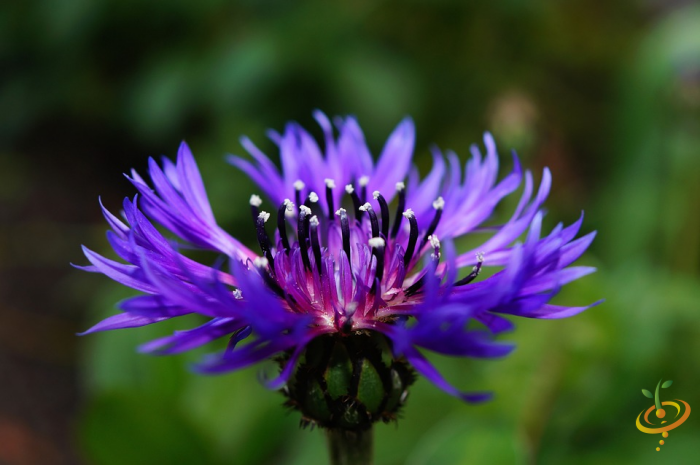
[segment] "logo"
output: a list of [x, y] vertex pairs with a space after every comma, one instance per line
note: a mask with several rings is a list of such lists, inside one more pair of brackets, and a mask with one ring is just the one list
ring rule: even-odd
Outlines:
[[[689, 404], [682, 400], [669, 401], [661, 402], [659, 394], [661, 388], [667, 388], [671, 386], [673, 382], [668, 380], [662, 384], [662, 379], [657, 384], [654, 396], [647, 389], [642, 389], [642, 393], [649, 398], [653, 398], [655, 403], [650, 407], [639, 414], [636, 421], [636, 426], [641, 432], [649, 434], [661, 434], [663, 438], [659, 442], [660, 445], [664, 445], [664, 439], [669, 437], [669, 431], [678, 427], [686, 421], [689, 416], [691, 410]], [[652, 418], [650, 422], [650, 413], [655, 410], [656, 419]], [[666, 411], [663, 406], [673, 407], [675, 410]], [[641, 421], [642, 416], [644, 421], [647, 426], [643, 425]], [[666, 415], [676, 414], [671, 418]], [[660, 451], [660, 447], [656, 447], [656, 451]]]

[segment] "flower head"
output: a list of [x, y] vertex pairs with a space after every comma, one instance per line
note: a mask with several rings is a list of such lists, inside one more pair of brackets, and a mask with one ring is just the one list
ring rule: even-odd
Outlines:
[[[352, 117], [336, 120], [337, 138], [327, 117], [318, 111], [315, 115], [325, 134], [325, 150], [299, 125], [289, 122], [283, 134], [270, 133], [280, 150], [281, 170], [246, 137], [241, 142], [254, 161], [231, 155], [228, 160], [258, 184], [269, 200], [252, 194], [249, 204], [260, 252], [253, 252], [217, 225], [192, 153], [183, 141], [175, 164], [165, 157], [161, 164], [149, 159], [150, 185], [134, 171], [129, 178], [139, 195], [123, 202], [123, 220], [101, 207], [111, 229], [107, 237], [116, 254], [127, 263], [113, 261], [84, 248], [91, 265], [83, 269], [101, 273], [144, 294], [120, 303], [122, 313], [104, 320], [86, 332], [136, 327], [191, 313], [198, 313], [210, 319], [206, 324], [144, 344], [142, 351], [172, 355], [226, 336], [230, 341], [226, 351], [207, 357], [196, 369], [206, 373], [230, 372], [282, 353], [282, 372], [267, 383], [272, 389], [299, 382], [293, 372], [301, 356], [308, 367], [326, 377], [331, 370], [315, 365], [306, 349], [315, 346], [333, 363], [359, 375], [359, 381], [338, 395], [362, 394], [362, 379], [370, 379], [361, 363], [381, 357], [380, 340], [385, 341], [395, 360], [387, 366], [395, 371], [401, 398], [412, 377], [409, 366], [446, 392], [467, 401], [485, 400], [489, 393], [464, 393], [448, 383], [417, 348], [460, 357], [502, 357], [514, 347], [494, 340], [492, 336], [514, 328], [504, 314], [533, 318], [563, 318], [579, 313], [588, 307], [565, 307], [548, 304], [563, 285], [594, 271], [591, 267], [569, 266], [589, 247], [595, 232], [576, 239], [583, 218], [568, 226], [559, 225], [547, 234], [541, 234], [542, 206], [550, 190], [551, 176], [546, 168], [536, 191], [531, 172], [523, 172], [514, 154], [512, 171], [498, 182], [499, 160], [491, 134], [484, 135], [485, 155], [474, 145], [464, 171], [456, 154], [434, 151], [432, 171], [422, 180], [411, 164], [415, 129], [410, 119], [403, 120], [391, 135], [375, 163], [357, 123]], [[523, 185], [520, 199], [509, 220], [476, 249], [459, 254], [452, 243], [455, 238], [481, 231], [501, 199]], [[372, 368], [388, 390], [380, 400], [360, 399], [375, 416], [392, 402], [392, 372], [382, 373], [377, 361]], [[228, 259], [212, 267], [187, 257], [180, 245], [213, 251]], [[303, 390], [332, 389], [327, 378], [305, 383]], [[180, 239], [177, 243], [163, 236], [153, 223], [161, 225]], [[483, 267], [503, 268], [484, 280], [478, 277]], [[301, 408], [314, 421], [314, 406]], [[303, 401], [287, 389], [293, 404]], [[474, 329], [473, 321], [480, 322], [486, 329]]]

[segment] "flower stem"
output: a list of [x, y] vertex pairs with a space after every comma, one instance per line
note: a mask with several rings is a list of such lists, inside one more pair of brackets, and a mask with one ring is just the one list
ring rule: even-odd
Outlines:
[[331, 465], [372, 465], [373, 461], [373, 441], [372, 428], [365, 430], [355, 431], [343, 429], [329, 429], [326, 431], [328, 443]]

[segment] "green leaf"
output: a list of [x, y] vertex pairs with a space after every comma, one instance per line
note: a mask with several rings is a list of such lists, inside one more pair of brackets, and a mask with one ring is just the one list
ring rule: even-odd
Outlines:
[[645, 396], [649, 398], [653, 398], [653, 394], [649, 391], [645, 389], [642, 389], [642, 392]]
[[673, 382], [672, 380], [667, 380], [667, 381], [663, 383], [661, 387], [663, 388], [667, 388], [671, 386]]

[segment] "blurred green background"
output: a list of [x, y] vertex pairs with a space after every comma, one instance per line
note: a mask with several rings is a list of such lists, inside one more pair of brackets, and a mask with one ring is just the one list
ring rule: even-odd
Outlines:
[[657, 437], [640, 433], [634, 426], [635, 417], [650, 404], [640, 389], [654, 389], [659, 378], [675, 380], [665, 394], [700, 408], [700, 45], [700, 8], [689, 1], [672, 0], [463, 2], [459, 1], [228, 1], [40, 0], [1, 3], [0, 17], [0, 464], [307, 464], [325, 461], [323, 435], [298, 428], [298, 415], [281, 408], [283, 397], [260, 386], [256, 369], [218, 377], [195, 377], [186, 367], [202, 353], [157, 359], [135, 353], [136, 344], [192, 324], [191, 320], [80, 338], [73, 335], [114, 312], [114, 302], [131, 294], [105, 278], [72, 270], [68, 262], [84, 264], [79, 244], [106, 252], [105, 225], [98, 210], [98, 194], [113, 212], [133, 190], [121, 174], [133, 167], [144, 173], [148, 156], [175, 155], [180, 139], [186, 139], [196, 155], [220, 224], [249, 242], [254, 241], [246, 200], [256, 188], [222, 160], [226, 152], [243, 153], [237, 138], [246, 133], [271, 155], [274, 151], [264, 132], [293, 118], [315, 131], [311, 110], [357, 115], [375, 155], [396, 123], [410, 113], [417, 125], [416, 162], [424, 172], [429, 166], [429, 144], [453, 149], [466, 161], [469, 144], [480, 141], [483, 131], [492, 130], [507, 166], [511, 147], [536, 174], [547, 165], [555, 175], [547, 222], [572, 221], [585, 209], [584, 231], [599, 230], [598, 238], [580, 264], [599, 266], [599, 272], [567, 287], [556, 301], [578, 306], [605, 297], [606, 303], [574, 318], [557, 321], [517, 320], [518, 330], [505, 338], [519, 344], [512, 356], [496, 361], [435, 360], [449, 379], [462, 388], [495, 390], [497, 400], [481, 406], [466, 406], [422, 380], [415, 385], [399, 425], [376, 426], [376, 464], [546, 464], [697, 463], [700, 414], [695, 413], [655, 452]]

